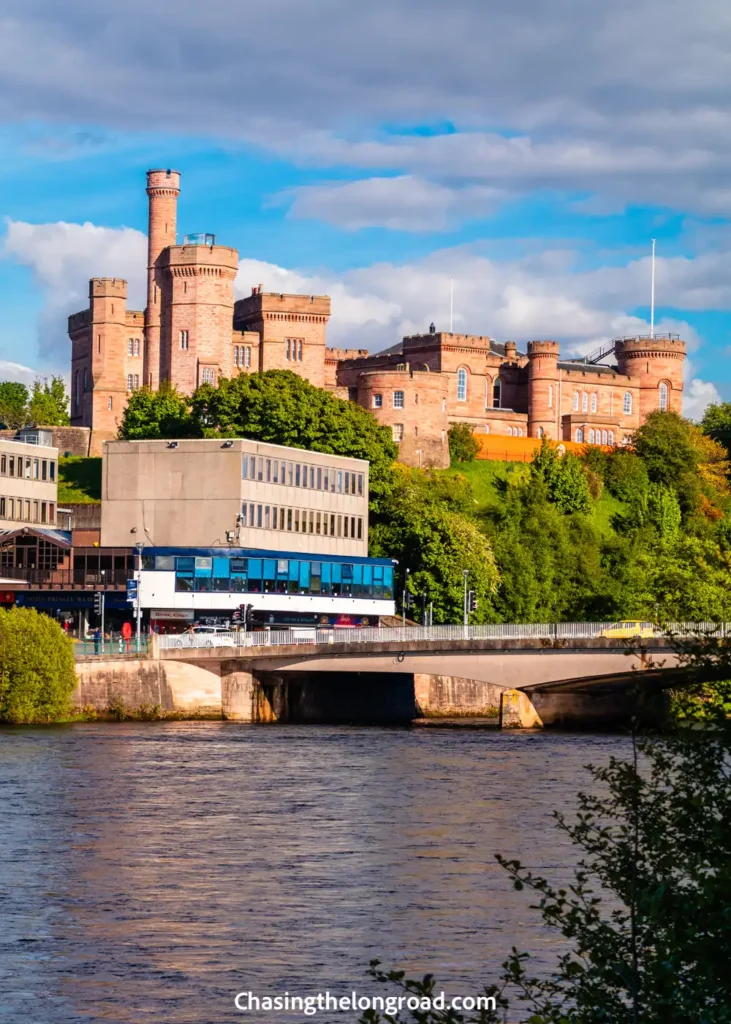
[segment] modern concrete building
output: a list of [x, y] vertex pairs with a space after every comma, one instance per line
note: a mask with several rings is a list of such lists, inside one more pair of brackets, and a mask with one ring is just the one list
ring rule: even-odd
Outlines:
[[12, 439], [0, 438], [0, 531], [17, 530], [20, 524], [31, 524], [35, 526], [56, 526], [58, 449], [46, 445], [17, 441]]
[[101, 546], [106, 547], [130, 547], [141, 543], [146, 547], [249, 548], [330, 555], [366, 557], [368, 544], [368, 462], [248, 440], [182, 439], [178, 441], [111, 441], [103, 446]]

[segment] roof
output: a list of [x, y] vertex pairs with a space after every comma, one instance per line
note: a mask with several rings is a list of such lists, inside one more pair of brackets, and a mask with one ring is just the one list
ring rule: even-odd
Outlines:
[[188, 547], [150, 546], [142, 550], [142, 556], [172, 555], [180, 557], [217, 557], [281, 559], [322, 562], [334, 562], [391, 566], [398, 564], [396, 560], [382, 557], [359, 556], [343, 554], [327, 554], [316, 552], [299, 552], [283, 550], [276, 551], [264, 549], [225, 547]]
[[598, 373], [606, 375], [617, 376], [619, 372], [617, 367], [600, 364], [594, 364], [586, 363], [577, 360], [576, 362], [566, 361], [558, 363], [558, 368], [571, 371], [578, 372]]
[[71, 533], [67, 531], [44, 529], [31, 525], [23, 525], [13, 529], [0, 530], [0, 542], [5, 541], [17, 535], [32, 535], [44, 540], [50, 541], [62, 547], [71, 548]]

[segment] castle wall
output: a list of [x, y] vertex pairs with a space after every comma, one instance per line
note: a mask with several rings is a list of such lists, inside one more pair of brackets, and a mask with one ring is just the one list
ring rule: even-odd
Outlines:
[[320, 388], [325, 385], [326, 326], [330, 316], [330, 297], [267, 293], [255, 289], [249, 297], [236, 301], [234, 315], [234, 327], [239, 330], [257, 331], [261, 335], [260, 366], [261, 370], [282, 369], [291, 370]]
[[373, 414], [378, 422], [391, 428], [393, 439], [399, 444], [399, 460], [410, 465], [444, 467], [449, 465], [448, 436], [448, 418], [446, 408], [447, 379], [443, 375], [406, 369], [402, 370], [378, 370], [361, 373], [358, 379], [356, 401]]

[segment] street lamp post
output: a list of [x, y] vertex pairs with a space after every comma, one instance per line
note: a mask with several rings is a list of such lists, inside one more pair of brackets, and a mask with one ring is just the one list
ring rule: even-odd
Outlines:
[[405, 629], [406, 626], [406, 606], [407, 586], [408, 578], [410, 570], [406, 567], [404, 577], [404, 582], [402, 598], [402, 624]]
[[102, 569], [100, 571], [102, 587], [101, 606], [101, 650], [104, 654], [105, 642], [105, 610], [106, 570]]
[[141, 582], [142, 557], [143, 543], [138, 541], [135, 546], [137, 550], [137, 565], [135, 575], [136, 583], [137, 581], [135, 610], [136, 618], [136, 643], [138, 654], [141, 646], [141, 596], [140, 592]]
[[463, 572], [464, 587], [463, 602], [463, 625], [465, 628], [465, 638], [466, 636], [466, 628], [468, 625], [468, 617], [469, 613], [468, 604], [468, 584], [469, 570], [464, 569]]

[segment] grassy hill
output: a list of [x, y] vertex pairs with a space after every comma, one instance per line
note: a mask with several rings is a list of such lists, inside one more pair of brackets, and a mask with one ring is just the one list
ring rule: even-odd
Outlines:
[[58, 504], [62, 506], [68, 503], [97, 503], [101, 501], [101, 480], [102, 458], [86, 458], [78, 456], [59, 457], [58, 484]]

